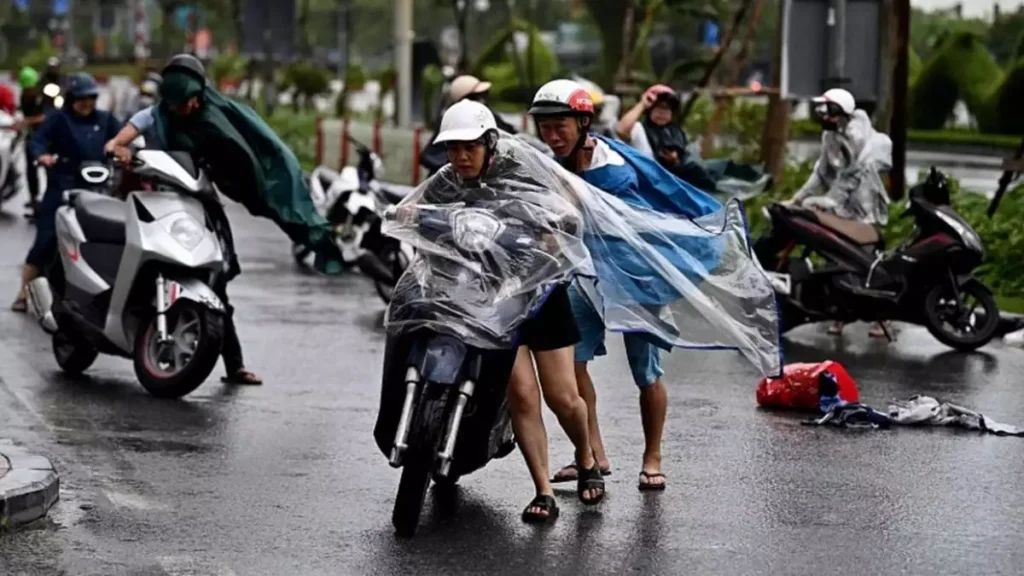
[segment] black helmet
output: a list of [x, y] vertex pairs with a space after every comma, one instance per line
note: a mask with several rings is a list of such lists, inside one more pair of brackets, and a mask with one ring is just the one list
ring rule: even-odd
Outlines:
[[205, 83], [207, 77], [206, 76], [205, 68], [200, 60], [192, 54], [184, 53], [172, 57], [164, 67], [160, 74], [165, 74], [169, 71], [174, 70], [181, 70], [189, 73]]
[[89, 73], [77, 73], [71, 76], [66, 90], [69, 101], [80, 99], [96, 98], [98, 95], [99, 87], [95, 79]]

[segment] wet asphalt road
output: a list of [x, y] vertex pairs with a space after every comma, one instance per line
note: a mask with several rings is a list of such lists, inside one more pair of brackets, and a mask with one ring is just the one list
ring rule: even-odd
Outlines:
[[[405, 542], [392, 536], [390, 513], [398, 477], [372, 442], [382, 350], [381, 306], [368, 282], [356, 276], [330, 279], [302, 275], [292, 268], [286, 238], [269, 223], [232, 210], [245, 272], [230, 287], [249, 364], [268, 380], [263, 387], [234, 389], [212, 380], [182, 402], [152, 399], [134, 382], [129, 361], [102, 358], [84, 381], [70, 381], [57, 374], [47, 338], [24, 317], [0, 313], [0, 434], [52, 457], [62, 474], [62, 498], [47, 520], [22, 532], [0, 535], [0, 574], [134, 575], [465, 574], [1018, 574], [1024, 559], [1018, 528], [1024, 504], [1024, 441], [943, 430], [849, 432], [800, 426], [798, 418], [759, 411], [754, 402], [755, 373], [734, 353], [673, 353], [666, 361], [671, 398], [664, 467], [670, 486], [664, 494], [640, 494], [635, 487], [642, 442], [636, 398], [620, 345], [597, 368], [604, 429], [614, 469], [605, 503], [586, 512], [570, 492], [560, 492], [561, 517], [553, 527], [529, 527], [518, 516], [533, 493], [518, 452], [465, 479], [454, 498], [430, 496], [418, 538]], [[832, 358], [845, 362], [859, 382], [865, 400], [879, 403], [917, 393], [941, 395], [1010, 423], [1024, 423], [1024, 352], [995, 345], [978, 355], [952, 355], [918, 329], [907, 329], [893, 348], [865, 338], [866, 326], [853, 326], [840, 344], [813, 327], [798, 332], [786, 346], [789, 361]], [[19, 217], [0, 217], [0, 297], [14, 296], [18, 263], [33, 232]], [[570, 460], [570, 444], [549, 418], [555, 464]]]

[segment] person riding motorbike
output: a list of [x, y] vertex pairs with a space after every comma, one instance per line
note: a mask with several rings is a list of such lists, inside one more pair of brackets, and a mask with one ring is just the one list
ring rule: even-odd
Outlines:
[[[270, 218], [296, 243], [308, 246], [317, 254], [317, 269], [330, 272], [341, 269], [340, 254], [334, 242], [332, 226], [316, 210], [295, 155], [257, 114], [245, 105], [229, 100], [216, 91], [208, 81], [202, 63], [191, 54], [180, 54], [170, 59], [163, 71], [158, 104], [138, 112], [105, 148], [127, 162], [131, 153], [127, 147], [139, 134], [152, 128], [154, 142], [147, 141], [147, 147], [189, 152], [206, 168], [212, 180], [223, 194], [246, 207], [252, 215]], [[243, 367], [242, 356], [235, 332], [226, 292], [226, 283], [240, 273], [226, 217], [221, 214], [221, 234], [227, 239], [229, 268], [218, 291], [229, 310], [224, 353], [229, 383], [258, 384], [262, 381]]]
[[[579, 394], [573, 370], [573, 347], [580, 339], [565, 283], [554, 288], [537, 313], [519, 327], [519, 346], [508, 391], [509, 406], [516, 438], [535, 484], [536, 496], [523, 511], [522, 517], [525, 522], [542, 522], [554, 520], [559, 514], [548, 475], [547, 440], [541, 415], [540, 391], [576, 448], [576, 463], [581, 471], [577, 488], [578, 496], [584, 504], [595, 505], [604, 497], [604, 482], [589, 442], [587, 406]], [[443, 168], [427, 182], [423, 197], [427, 203], [451, 202], [468, 194], [487, 194], [490, 181], [517, 172], [515, 155], [499, 148], [499, 128], [491, 111], [481, 103], [469, 100], [456, 103], [445, 112], [436, 141], [445, 146], [450, 165]], [[415, 207], [399, 205], [397, 212], [398, 220], [408, 223], [416, 220], [420, 215]]]
[[[857, 108], [854, 96], [847, 89], [831, 89], [813, 100], [813, 115], [822, 127], [821, 151], [809, 178], [787, 203], [831, 214], [844, 219], [857, 221], [880, 229], [887, 224], [889, 197], [879, 174], [891, 168], [891, 141], [888, 136], [875, 130], [866, 112]], [[758, 240], [754, 248], [761, 260], [766, 261], [785, 248], [785, 241], [770, 235]], [[869, 332], [872, 337], [886, 337], [886, 330], [882, 324], [877, 324]], [[843, 332], [843, 323], [837, 321], [829, 330], [829, 334], [838, 335]]]
[[159, 97], [159, 92], [162, 81], [162, 77], [157, 72], [149, 72], [139, 86], [139, 91], [135, 110], [139, 111], [155, 104]]
[[104, 158], [104, 142], [116, 135], [121, 125], [109, 112], [97, 110], [98, 86], [94, 78], [87, 73], [77, 73], [69, 79], [65, 104], [62, 110], [47, 115], [41, 127], [35, 132], [30, 143], [32, 154], [40, 164], [49, 169], [48, 186], [39, 207], [35, 242], [29, 252], [22, 273], [22, 286], [12, 307], [16, 312], [23, 312], [27, 309], [26, 286], [43, 272], [53, 261], [57, 254], [55, 221], [57, 209], [62, 205], [64, 191], [76, 185], [80, 164], [84, 162], [102, 162]]
[[707, 192], [714, 192], [716, 188], [715, 181], [698, 159], [692, 158], [688, 150], [689, 142], [684, 130], [680, 127], [677, 116], [680, 106], [680, 97], [672, 88], [660, 84], [649, 87], [635, 106], [620, 119], [616, 127], [617, 134], [624, 141], [629, 143], [636, 149], [648, 156], [654, 158], [663, 166], [675, 175], [690, 184]]
[[[26, 142], [30, 141], [36, 129], [43, 123], [45, 116], [45, 98], [39, 85], [39, 74], [35, 69], [25, 66], [19, 73], [19, 83], [22, 90], [20, 100], [20, 106], [22, 117], [19, 128], [25, 131]], [[29, 199], [25, 207], [31, 209], [31, 216], [34, 218], [38, 210], [39, 196], [39, 187], [38, 174], [34, 167], [35, 159], [31, 152], [31, 147], [26, 144], [25, 149], [26, 180], [28, 185]]]
[[[462, 75], [453, 79], [450, 85], [447, 97], [449, 107], [459, 102], [466, 100], [478, 102], [486, 106], [488, 101], [492, 84], [471, 75]], [[435, 173], [448, 162], [444, 145], [436, 140], [436, 136], [440, 133], [439, 124], [443, 118], [443, 114], [434, 129], [435, 138], [420, 154], [420, 165], [430, 170], [431, 174]], [[519, 132], [514, 127], [492, 111], [496, 125], [502, 131], [512, 134]]]

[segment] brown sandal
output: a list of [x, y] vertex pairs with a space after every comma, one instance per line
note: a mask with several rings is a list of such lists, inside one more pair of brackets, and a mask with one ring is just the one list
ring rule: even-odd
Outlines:
[[264, 381], [254, 373], [246, 369], [243, 368], [236, 371], [232, 375], [222, 377], [221, 381], [226, 384], [243, 385], [261, 385]]
[[23, 297], [20, 297], [15, 299], [10, 308], [12, 312], [19, 313], [27, 313], [27, 298]]

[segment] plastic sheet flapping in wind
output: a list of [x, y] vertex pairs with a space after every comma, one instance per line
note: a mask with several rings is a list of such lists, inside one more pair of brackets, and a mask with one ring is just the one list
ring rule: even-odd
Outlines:
[[776, 376], [781, 370], [778, 311], [772, 286], [750, 250], [743, 211], [739, 202], [730, 202], [717, 212], [695, 219], [638, 208], [593, 187], [517, 138], [502, 134], [491, 165], [481, 180], [466, 183], [447, 165], [392, 210], [384, 224], [384, 232], [414, 247], [419, 253], [397, 285], [385, 321], [391, 334], [426, 328], [456, 335], [472, 346], [501, 349], [515, 344], [517, 328], [540, 306], [553, 285], [573, 279], [611, 331], [642, 333], [660, 347], [738, 349], [762, 374]]

